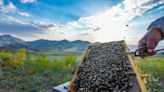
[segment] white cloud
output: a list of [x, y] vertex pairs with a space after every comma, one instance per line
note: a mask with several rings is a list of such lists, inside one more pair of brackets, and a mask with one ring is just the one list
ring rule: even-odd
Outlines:
[[159, 10], [164, 9], [164, 4], [163, 6], [161, 6], [157, 9]]
[[[7, 5], [3, 5], [3, 0], [2, 2], [2, 7], [0, 9], [1, 12], [6, 14], [9, 13], [17, 14], [24, 17], [28, 17], [32, 15], [28, 13], [27, 12], [23, 12], [18, 9], [17, 8], [10, 0], [9, 3]], [[0, 4], [1, 6], [1, 2], [0, 0]]]
[[18, 19], [11, 16], [5, 15], [3, 15], [3, 18], [1, 20], [5, 22], [10, 24], [14, 23], [23, 24], [28, 24]]
[[10, 1], [9, 2], [7, 6], [2, 6], [1, 11], [1, 12], [6, 13], [10, 13], [8, 12], [14, 13], [18, 10], [17, 9], [15, 5]]
[[133, 17], [139, 16], [143, 14], [148, 10], [154, 7], [155, 6], [160, 5], [158, 4], [163, 4], [164, 2], [163, 0], [159, 1], [161, 0], [126, 0], [124, 1], [125, 9], [124, 7], [124, 12], [130, 15], [130, 18], [135, 18]]
[[32, 3], [36, 2], [36, 0], [21, 0], [22, 3]]
[[0, 10], [2, 8], [3, 4], [3, 0], [0, 0]]
[[[124, 39], [124, 36], [133, 38], [133, 39], [128, 38], [127, 41], [132, 42], [135, 40], [135, 44], [136, 43], [136, 39], [139, 37], [129, 36], [126, 33], [126, 24], [127, 24], [136, 17], [139, 16], [141, 16], [148, 10], [159, 4], [160, 4], [164, 3], [164, 1], [141, 0], [126, 0], [121, 3], [112, 7], [112, 8], [106, 10], [96, 14], [96, 15], [86, 17], [82, 17], [80, 18], [76, 21], [70, 22], [64, 25], [54, 23], [46, 22], [36, 22], [32, 23], [32, 25], [43, 28], [41, 29], [46, 31], [45, 32], [44, 34], [40, 34], [40, 36], [34, 37], [34, 39], [45, 38], [43, 39], [58, 40], [66, 39], [70, 40], [74, 40], [78, 39], [92, 41], [96, 42], [98, 41], [103, 42], [116, 40], [120, 40]], [[25, 3], [31, 3], [35, 0], [21, 0]], [[20, 15], [28, 17], [30, 14], [21, 13]], [[143, 22], [139, 22], [145, 24], [144, 20]], [[16, 22], [20, 22], [21, 24], [21, 20]], [[138, 25], [136, 24], [134, 23], [134, 25]], [[147, 20], [146, 23], [148, 23]], [[11, 18], [10, 21], [12, 20]]]
[[18, 14], [22, 16], [27, 17], [31, 16], [31, 14], [24, 12], [18, 12]]
[[[127, 29], [126, 24], [128, 24], [134, 18], [138, 16], [141, 16], [148, 10], [159, 4], [160, 4], [164, 3], [164, 1], [161, 1], [153, 2], [150, 0], [126, 0], [121, 3], [105, 11], [101, 12], [98, 14], [92, 16], [84, 17], [79, 18], [77, 21], [69, 22], [67, 24], [63, 25], [56, 24], [56, 25], [49, 27], [46, 33], [42, 35], [42, 38], [54, 40], [59, 40], [63, 39], [74, 40], [78, 39], [91, 41], [94, 42], [101, 41], [99, 42], [104, 42], [116, 40], [120, 40], [124, 39], [127, 41], [136, 43], [138, 37], [132, 36], [128, 36], [127, 32], [126, 31]], [[126, 35], [126, 40], [125, 38]]]
[[152, 14], [159, 11], [160, 10], [164, 9], [164, 5], [162, 6], [161, 6], [155, 9], [148, 12], [148, 14]]
[[[94, 31], [94, 29], [95, 29], [99, 30], [94, 32], [88, 33], [89, 34], [87, 35], [95, 39], [93, 40], [96, 41], [104, 42], [108, 41], [119, 40], [125, 39], [125, 36], [127, 36], [126, 31], [125, 33], [126, 28], [126, 24], [127, 24], [134, 18], [138, 16], [141, 16], [148, 10], [159, 4], [160, 4], [164, 3], [164, 1], [160, 1], [144, 0], [126, 0], [122, 2], [122, 3], [115, 6], [105, 11], [93, 16], [86, 17], [82, 17], [77, 21], [69, 23], [66, 26], [67, 30], [69, 30], [78, 36], [76, 37], [82, 39], [84, 37], [78, 37], [80, 33], [79, 31]], [[89, 38], [88, 40], [90, 40]]]

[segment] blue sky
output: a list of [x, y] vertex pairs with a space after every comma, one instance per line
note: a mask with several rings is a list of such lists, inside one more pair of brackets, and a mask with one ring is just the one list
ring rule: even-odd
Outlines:
[[71, 21], [75, 21], [79, 19], [82, 16], [90, 16], [101, 11], [106, 9], [116, 4], [122, 0], [111, 1], [109, 0], [24, 0], [25, 1], [34, 1], [32, 2], [22, 3], [23, 0], [6, 0], [2, 0], [4, 1], [4, 5], [6, 5], [10, 2], [12, 2], [19, 10], [32, 14], [31, 18], [27, 18], [31, 21], [32, 21], [34, 17], [35, 20], [44, 20], [51, 21], [59, 23], [66, 23]]
[[[153, 21], [158, 18], [164, 15], [164, 0], [0, 0], [0, 34], [9, 34], [20, 38], [24, 40], [29, 41], [39, 39], [60, 40], [64, 39], [73, 40], [86, 40], [94, 42], [98, 41], [103, 42], [115, 40], [119, 40], [123, 39], [127, 41], [127, 43], [132, 44], [137, 44], [138, 40], [146, 33], [148, 25]], [[126, 25], [130, 25], [127, 27]]]

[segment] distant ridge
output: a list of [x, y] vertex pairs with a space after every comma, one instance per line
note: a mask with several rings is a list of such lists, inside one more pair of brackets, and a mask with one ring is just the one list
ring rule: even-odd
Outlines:
[[14, 37], [10, 35], [1, 35], [0, 38], [0, 46], [3, 46], [15, 44], [26, 44], [26, 42], [18, 38]]
[[[48, 40], [42, 39], [31, 41], [25, 41], [16, 37], [14, 37], [10, 35], [0, 35], [0, 50], [4, 49], [5, 50], [17, 50], [21, 48], [26, 48], [27, 50], [34, 51], [45, 51], [60, 50], [60, 51], [63, 50], [72, 50], [83, 51], [91, 44], [92, 44], [91, 42], [87, 41], [77, 40], [73, 41], [69, 41], [65, 39], [63, 40], [58, 41], [54, 40]], [[135, 45], [128, 45], [129, 48], [133, 51], [137, 49], [137, 46]]]
[[88, 48], [89, 43], [90, 44], [92, 43], [88, 41], [77, 40], [73, 41], [64, 40], [66, 39], [59, 41], [55, 41], [54, 39], [54, 41], [42, 39], [37, 40], [33, 41], [25, 41], [18, 38], [14, 37], [10, 35], [0, 35], [0, 49], [11, 50], [16, 50], [21, 48], [25, 48], [29, 50], [36, 51], [42, 51], [57, 50], [71, 49], [75, 49], [79, 51], [84, 50], [87, 46]]

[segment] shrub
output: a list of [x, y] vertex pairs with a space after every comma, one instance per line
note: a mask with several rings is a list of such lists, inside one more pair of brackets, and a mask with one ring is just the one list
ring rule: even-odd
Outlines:
[[40, 54], [36, 55], [36, 58], [34, 62], [35, 63], [35, 67], [36, 71], [42, 73], [48, 68], [49, 68], [50, 64], [50, 60], [48, 58], [45, 54]]
[[12, 55], [12, 54], [13, 53], [9, 52], [3, 50], [1, 51], [0, 52], [0, 57], [2, 60], [3, 61], [9, 61]]
[[[0, 55], [4, 57], [2, 62], [6, 62], [7, 59], [9, 62], [6, 67], [1, 66], [1, 68], [4, 68], [2, 72], [5, 82], [4, 84], [9, 86], [5, 86], [4, 89], [11, 89], [16, 88], [18, 92], [22, 92], [26, 91], [30, 89], [34, 89], [39, 92], [40, 90], [45, 91], [43, 90], [48, 90], [48, 92], [49, 92], [51, 88], [62, 83], [69, 81], [72, 75], [72, 71], [73, 71], [77, 64], [76, 62], [77, 58], [76, 56], [61, 56], [51, 55], [56, 58], [53, 58], [53, 60], [47, 55], [43, 53], [41, 54], [34, 54], [28, 53], [27, 54], [26, 49], [21, 49], [15, 53], [7, 52], [3, 52], [5, 51], [0, 52]], [[0, 76], [1, 78], [1, 74]]]
[[17, 52], [15, 53], [10, 63], [10, 65], [14, 68], [16, 68], [23, 64], [24, 61], [26, 57], [26, 49], [24, 48], [22, 49], [21, 49]]

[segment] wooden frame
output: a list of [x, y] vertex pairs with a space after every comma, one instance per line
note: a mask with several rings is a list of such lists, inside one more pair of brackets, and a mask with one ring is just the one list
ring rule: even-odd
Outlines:
[[[130, 55], [128, 55], [129, 60], [131, 64], [133, 70], [136, 75], [136, 76], [138, 83], [138, 84], [140, 88], [141, 92], [147, 92], [146, 85], [145, 87], [146, 82], [146, 78], [144, 74], [141, 74], [141, 72], [137, 65], [136, 61], [134, 60], [134, 56]], [[74, 74], [71, 79], [69, 87], [67, 92], [75, 92], [73, 90], [74, 86], [74, 82], [77, 76], [77, 68]], [[95, 47], [95, 45], [91, 45], [93, 46], [89, 46], [85, 52], [83, 56], [81, 61], [80, 61], [79, 65], [83, 64], [86, 60], [89, 52], [90, 52], [91, 49]], [[128, 51], [129, 51], [128, 47], [127, 50]]]

